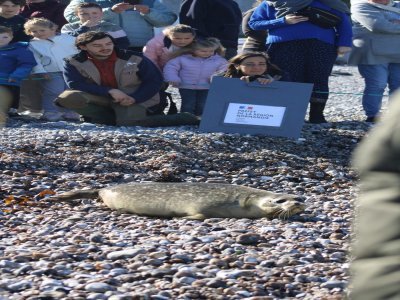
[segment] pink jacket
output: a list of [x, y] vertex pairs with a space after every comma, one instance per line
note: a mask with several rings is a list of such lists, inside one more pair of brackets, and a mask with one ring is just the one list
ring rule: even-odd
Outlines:
[[217, 54], [214, 55], [208, 58], [195, 57], [190, 54], [186, 54], [170, 60], [164, 67], [164, 79], [168, 82], [179, 82], [179, 88], [190, 89], [209, 89], [210, 85], [210, 79], [214, 73], [225, 71], [228, 63], [226, 59]]
[[153, 38], [147, 42], [143, 49], [143, 54], [159, 67], [160, 70], [162, 70], [164, 66], [170, 58], [170, 51], [166, 46], [165, 48], [164, 41], [165, 35], [166, 34], [162, 33], [158, 35], [157, 35]]

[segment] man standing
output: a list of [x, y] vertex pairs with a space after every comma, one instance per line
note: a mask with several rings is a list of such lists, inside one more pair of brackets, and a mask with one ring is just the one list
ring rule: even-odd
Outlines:
[[225, 59], [229, 59], [237, 54], [239, 32], [242, 19], [242, 13], [237, 3], [233, 0], [183, 0], [181, 6], [179, 17], [180, 23], [191, 26], [197, 30], [197, 36], [201, 38], [214, 37], [218, 38], [226, 49]]
[[194, 115], [180, 114], [173, 116], [148, 116], [151, 111], [151, 107], [159, 103], [159, 92], [163, 79], [159, 70], [150, 60], [138, 53], [127, 50], [121, 50], [114, 47], [114, 40], [110, 35], [104, 32], [90, 32], [80, 34], [76, 40], [76, 45], [82, 52], [65, 59], [64, 76], [65, 80], [70, 90], [65, 91], [56, 99], [56, 103], [61, 106], [75, 111], [84, 117], [86, 121], [102, 124], [124, 126], [167, 126], [187, 124], [198, 124], [199, 121]]

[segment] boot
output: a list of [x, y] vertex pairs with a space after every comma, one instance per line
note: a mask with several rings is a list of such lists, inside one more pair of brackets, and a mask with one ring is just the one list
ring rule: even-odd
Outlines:
[[6, 127], [6, 123], [8, 118], [8, 112], [12, 104], [13, 100], [13, 96], [11, 92], [5, 87], [4, 86], [0, 86], [0, 128]]
[[323, 112], [326, 105], [326, 102], [310, 102], [309, 118], [309, 122], [314, 124], [327, 123], [327, 122], [324, 116]]
[[190, 113], [181, 113], [170, 115], [162, 115], [148, 116], [147, 118], [140, 120], [133, 120], [131, 126], [157, 127], [175, 126], [188, 125], [199, 125], [200, 121], [200, 118]]

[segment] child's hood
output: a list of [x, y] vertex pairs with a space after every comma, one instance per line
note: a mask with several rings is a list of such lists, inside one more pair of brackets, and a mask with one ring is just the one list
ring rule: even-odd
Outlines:
[[11, 43], [8, 45], [4, 47], [0, 48], [0, 51], [7, 51], [19, 49], [23, 48], [27, 48], [29, 44], [28, 42], [14, 42], [16, 43]]

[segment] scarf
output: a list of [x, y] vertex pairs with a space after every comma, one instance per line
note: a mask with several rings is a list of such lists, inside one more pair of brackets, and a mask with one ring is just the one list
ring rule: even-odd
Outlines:
[[[266, 1], [269, 5], [274, 7], [277, 11], [276, 16], [278, 18], [285, 16], [285, 15], [293, 13], [297, 11], [310, 5], [314, 0], [277, 0], [275, 1]], [[339, 0], [320, 0], [318, 1], [338, 11], [348, 14], [350, 14], [349, 9], [345, 3]]]

